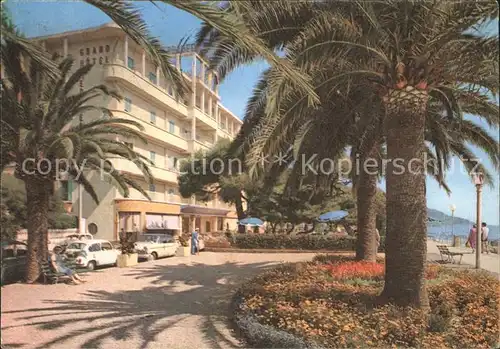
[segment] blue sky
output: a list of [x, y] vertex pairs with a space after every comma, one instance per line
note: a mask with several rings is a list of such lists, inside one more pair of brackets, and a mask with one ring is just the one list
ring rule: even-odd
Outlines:
[[[15, 23], [27, 36], [38, 36], [100, 25], [110, 21], [108, 17], [87, 4], [75, 2], [26, 2], [8, 0], [7, 2]], [[200, 24], [199, 20], [190, 15], [171, 7], [159, 5], [160, 9], [147, 2], [142, 3], [136, 2], [140, 8], [153, 34], [159, 37], [165, 45], [177, 45], [184, 37], [195, 34]], [[428, 206], [450, 214], [449, 205], [454, 203], [457, 208], [454, 215], [472, 220], [475, 220], [475, 189], [468, 177], [463, 171], [458, 171], [459, 161], [455, 159], [456, 172], [448, 174], [447, 179], [452, 192], [451, 197], [447, 196], [432, 179], [427, 179], [427, 192]], [[240, 68], [233, 72], [223, 83], [220, 88], [223, 104], [242, 119], [244, 113], [246, 102], [260, 74], [266, 67], [265, 62], [259, 62], [249, 66]], [[483, 194], [483, 220], [495, 225], [499, 225], [499, 189], [498, 174], [495, 173], [496, 181], [494, 189], [484, 187]], [[488, 167], [493, 170], [484, 153], [477, 151], [478, 157], [484, 161]], [[490, 132], [498, 137], [498, 128]], [[496, 31], [497, 26], [493, 26]]]

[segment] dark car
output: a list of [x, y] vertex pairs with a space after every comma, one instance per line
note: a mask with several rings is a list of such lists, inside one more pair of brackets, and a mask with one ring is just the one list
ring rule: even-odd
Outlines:
[[1, 259], [2, 257], [1, 268], [1, 285], [8, 283], [16, 282], [23, 279], [25, 272], [26, 268], [27, 250], [27, 246], [25, 243], [18, 241], [8, 241], [6, 242], [2, 242]]

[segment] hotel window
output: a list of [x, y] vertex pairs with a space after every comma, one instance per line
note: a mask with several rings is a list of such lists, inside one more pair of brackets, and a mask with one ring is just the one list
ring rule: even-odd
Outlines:
[[99, 64], [102, 65], [103, 63], [103, 57], [100, 57], [99, 60]]
[[173, 167], [174, 169], [178, 169], [178, 160], [175, 156], [173, 159]]
[[110, 47], [111, 46], [107, 45], [105, 47], [105, 52], [109, 52], [110, 51]]
[[150, 151], [150, 158], [151, 162], [155, 165], [155, 161], [156, 153], [154, 151]]
[[96, 47], [93, 47], [93, 51], [92, 49], [93, 54], [96, 54], [97, 52]]
[[93, 65], [97, 64], [96, 63], [96, 58], [93, 58]]
[[125, 101], [125, 105], [124, 110], [128, 112], [131, 112], [132, 104], [132, 103], [131, 99], [127, 98], [125, 98], [124, 101]]
[[86, 64], [90, 64], [90, 60], [88, 57], [86, 60]]
[[175, 133], [175, 122], [173, 121], [169, 121], [169, 132], [171, 133]]
[[99, 53], [103, 53], [103, 46], [99, 46]]
[[155, 124], [156, 124], [156, 113], [152, 111], [150, 113], [150, 123]]
[[80, 56], [84, 56], [84, 49], [80, 49]]
[[157, 84], [157, 77], [155, 73], [150, 72], [149, 75], [149, 79], [151, 83], [156, 84]]
[[109, 60], [107, 55], [105, 58], [105, 63], [109, 63]]
[[89, 55], [90, 53], [90, 48], [86, 48], [86, 55]]
[[174, 189], [169, 189], [168, 191], [168, 195], [174, 195], [175, 193]]
[[129, 69], [134, 69], [135, 67], [135, 62], [133, 58], [129, 57], [128, 57], [127, 61], [127, 65]]
[[149, 191], [153, 192], [157, 191], [156, 190], [155, 184], [151, 183], [150, 185], [149, 183]]

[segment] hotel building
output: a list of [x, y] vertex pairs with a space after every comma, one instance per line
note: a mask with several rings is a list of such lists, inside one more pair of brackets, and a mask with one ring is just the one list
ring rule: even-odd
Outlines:
[[[147, 145], [136, 139], [115, 138], [120, 141], [125, 142], [137, 152], [155, 162], [150, 167], [155, 181], [150, 184], [145, 180], [140, 170], [132, 163], [123, 159], [112, 159], [114, 168], [130, 175], [147, 191], [152, 200], [148, 200], [139, 192], [132, 189], [128, 198], [124, 198], [117, 189], [97, 173], [88, 174], [101, 202], [97, 205], [84, 191], [82, 210], [87, 230], [102, 239], [117, 240], [119, 231], [143, 231], [176, 230], [188, 232], [196, 226], [202, 233], [236, 228], [237, 218], [234, 208], [220, 200], [216, 194], [209, 202], [198, 202], [193, 198], [182, 198], [179, 193], [177, 181], [180, 161], [199, 150], [206, 151], [221, 138], [232, 139], [238, 132], [242, 121], [221, 104], [215, 73], [209, 70], [207, 64], [194, 52], [175, 53], [175, 66], [181, 71], [192, 90], [182, 98], [178, 98], [158, 67], [152, 64], [144, 50], [133, 41], [115, 24], [113, 23], [83, 30], [66, 32], [32, 39], [41, 43], [47, 51], [64, 56], [72, 56], [75, 61], [73, 71], [88, 63], [94, 64], [93, 69], [81, 83], [85, 89], [101, 84], [118, 91], [124, 99], [120, 101], [110, 98], [102, 101], [103, 105], [111, 110], [114, 117], [137, 121], [144, 127], [143, 136], [147, 138]], [[60, 191], [74, 215], [78, 213], [78, 186], [70, 181], [62, 181]], [[83, 115], [83, 121], [87, 121], [107, 116], [88, 113]]]

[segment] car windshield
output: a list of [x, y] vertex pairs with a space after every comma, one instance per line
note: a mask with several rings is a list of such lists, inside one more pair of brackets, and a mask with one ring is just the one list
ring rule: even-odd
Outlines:
[[73, 249], [80, 250], [84, 249], [84, 248], [86, 244], [82, 243], [72, 243], [68, 245], [67, 249]]
[[156, 242], [158, 240], [158, 236], [154, 235], [142, 235], [141, 237], [140, 235], [138, 241], [145, 242]]

